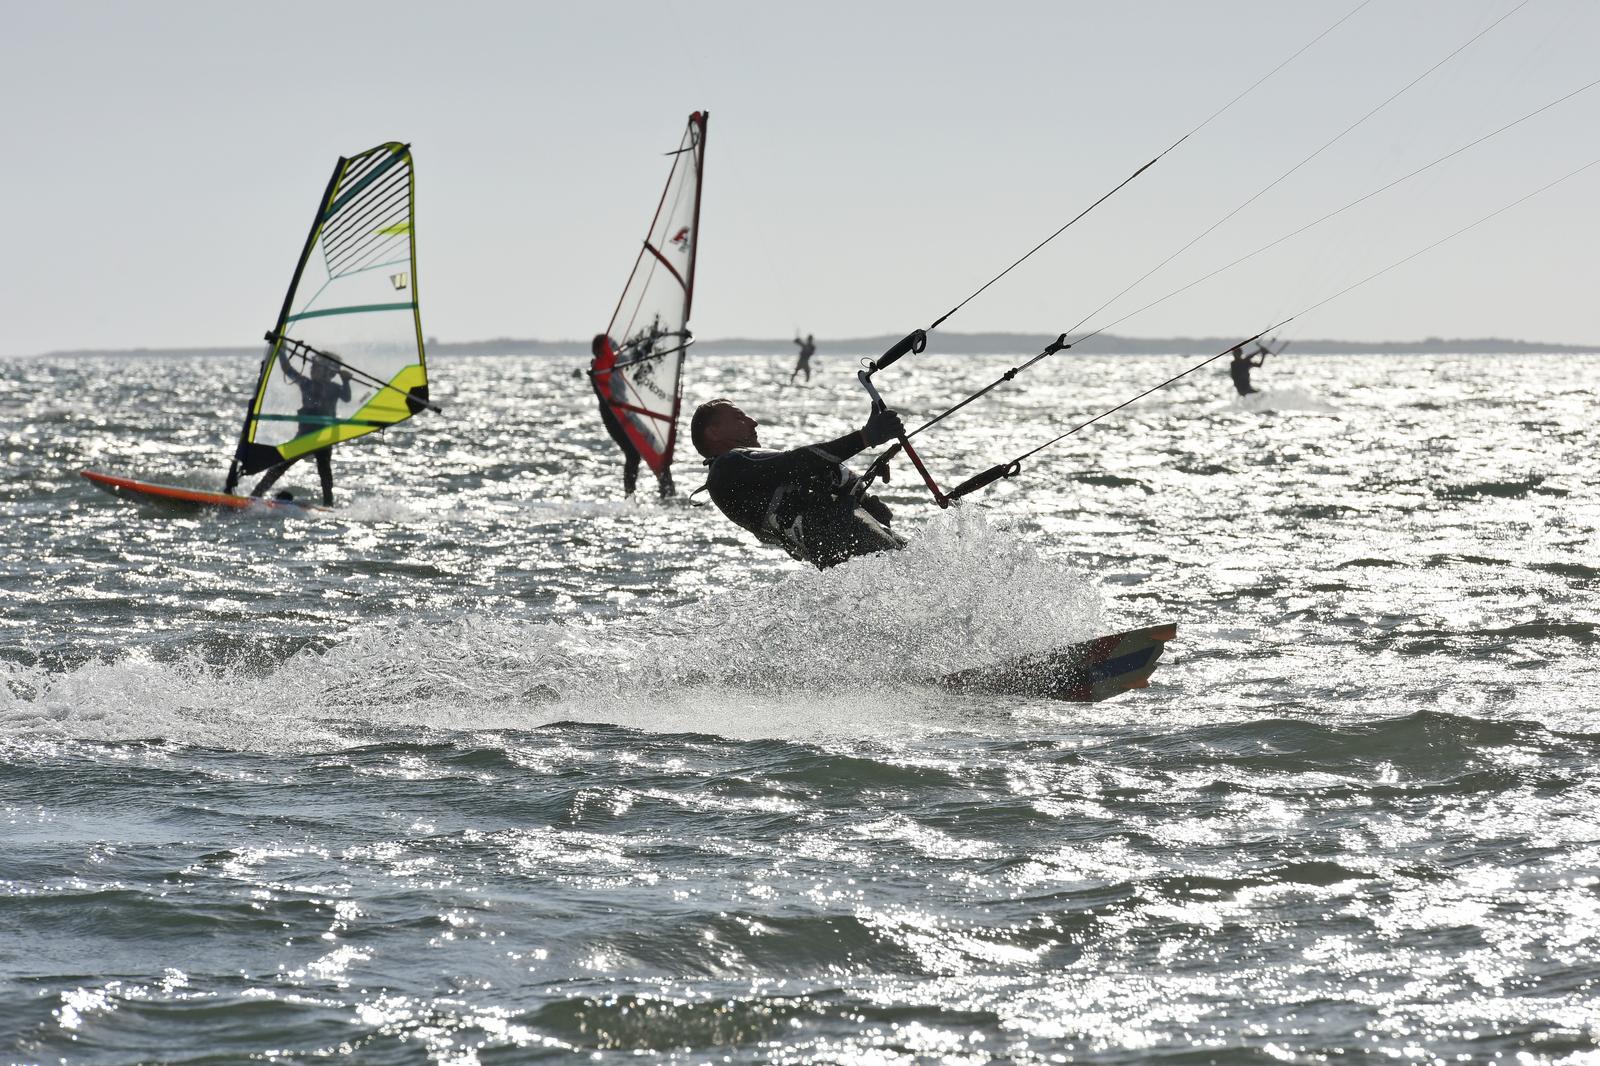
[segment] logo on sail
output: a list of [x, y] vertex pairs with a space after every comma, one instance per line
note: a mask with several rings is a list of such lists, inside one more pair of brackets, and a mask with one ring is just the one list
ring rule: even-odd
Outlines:
[[671, 239], [671, 243], [676, 246], [680, 252], [687, 253], [689, 244], [689, 227], [684, 225]]
[[409, 272], [401, 272], [389, 275], [389, 278], [395, 290], [399, 291], [407, 288], [409, 284]]

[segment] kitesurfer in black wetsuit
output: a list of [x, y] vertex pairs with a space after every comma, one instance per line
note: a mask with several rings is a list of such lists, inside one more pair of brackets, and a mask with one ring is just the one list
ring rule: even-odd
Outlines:
[[905, 547], [906, 541], [889, 529], [893, 517], [885, 504], [871, 494], [844, 462], [866, 448], [883, 444], [904, 433], [899, 416], [889, 409], [874, 412], [863, 428], [838, 439], [783, 451], [760, 449], [756, 421], [725, 398], [702, 403], [691, 420], [691, 439], [709, 467], [708, 489], [712, 500], [725, 516], [763, 541], [783, 548], [793, 557], [825, 569], [855, 556]]
[[1251, 385], [1250, 374], [1252, 368], [1261, 368], [1266, 357], [1270, 352], [1258, 343], [1257, 351], [1248, 356], [1243, 353], [1242, 346], [1235, 346], [1231, 351], [1232, 359], [1229, 369], [1233, 383], [1240, 396], [1260, 392]]
[[[624, 455], [623, 481], [626, 495], [631, 496], [635, 492], [641, 454], [628, 436], [607, 398], [607, 391], [615, 386], [616, 373], [597, 374], [593, 371], [603, 356], [614, 350], [614, 342], [607, 334], [598, 334], [592, 339], [591, 350], [593, 356], [589, 378], [598, 398], [601, 419], [605, 429]], [[663, 498], [674, 495], [675, 489], [669, 468], [658, 474], [659, 493]]]
[[[329, 428], [338, 412], [338, 404], [352, 399], [350, 370], [336, 367], [335, 362], [315, 352], [307, 353], [306, 358], [310, 364], [308, 373], [299, 372], [290, 364], [287, 347], [279, 349], [279, 364], [287, 379], [300, 389], [301, 403], [298, 414], [302, 416], [313, 416], [315, 420], [300, 423], [297, 428], [297, 437]], [[332, 444], [306, 454], [281, 462], [269, 468], [251, 492], [251, 497], [262, 497], [296, 461], [308, 456], [315, 457], [321, 488], [323, 505], [333, 505]], [[337, 368], [339, 381], [334, 380]]]
[[811, 375], [810, 361], [816, 350], [814, 335], [808, 334], [803, 341], [797, 336], [793, 342], [799, 346], [798, 362], [791, 374], [790, 384], [794, 383], [796, 376], [803, 372], [808, 383]]

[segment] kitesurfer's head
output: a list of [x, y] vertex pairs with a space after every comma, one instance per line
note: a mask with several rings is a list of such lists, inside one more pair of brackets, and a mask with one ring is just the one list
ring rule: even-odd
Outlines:
[[696, 409], [690, 424], [691, 440], [697, 452], [707, 459], [715, 458], [737, 448], [759, 447], [758, 423], [728, 399], [718, 398], [702, 404]]

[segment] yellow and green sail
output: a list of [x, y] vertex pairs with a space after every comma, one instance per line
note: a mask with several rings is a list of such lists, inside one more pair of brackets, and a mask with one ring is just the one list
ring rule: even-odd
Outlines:
[[419, 313], [414, 228], [414, 175], [410, 146], [391, 142], [339, 161], [325, 192], [274, 329], [267, 336], [267, 348], [229, 480], [389, 427], [431, 405]]

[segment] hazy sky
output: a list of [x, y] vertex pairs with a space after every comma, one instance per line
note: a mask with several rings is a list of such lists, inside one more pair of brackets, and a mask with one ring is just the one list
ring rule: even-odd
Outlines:
[[[1101, 2], [505, 2], [41, 3], [7, 0], [0, 58], [5, 165], [0, 354], [83, 347], [251, 345], [271, 323], [334, 159], [391, 138], [412, 142], [417, 163], [419, 270], [426, 333], [451, 341], [501, 337], [586, 338], [607, 322], [691, 109], [710, 111], [695, 329], [701, 337], [778, 336], [799, 327], [827, 336], [904, 332], [936, 316], [1355, 6], [1358, 0]], [[1064, 330], [1520, 1], [1515, 0], [1376, 0], [957, 317], [949, 330]], [[1089, 324], [1114, 318], [1600, 75], [1600, 2], [1532, 0], [1482, 39]], [[1115, 327], [1128, 335], [1248, 334], [1600, 155], [1600, 89], [1593, 90], [1270, 253]], [[1366, 339], [1489, 335], [1600, 343], [1596, 293], [1600, 165], [1292, 326], [1289, 335]]]

